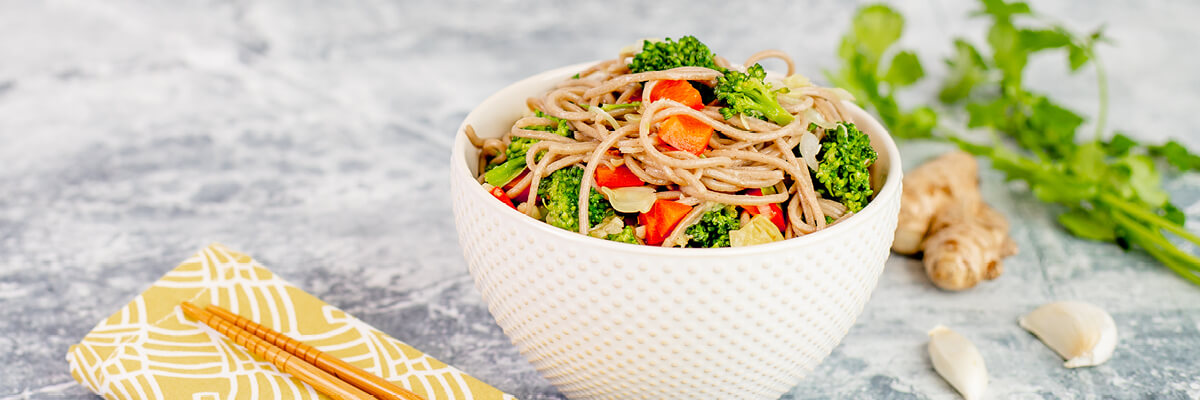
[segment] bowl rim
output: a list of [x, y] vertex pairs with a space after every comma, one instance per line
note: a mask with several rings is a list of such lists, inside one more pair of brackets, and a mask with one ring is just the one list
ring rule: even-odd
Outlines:
[[[527, 224], [528, 229], [534, 229], [550, 235], [563, 245], [599, 246], [604, 249], [623, 252], [632, 252], [658, 256], [690, 257], [699, 256], [724, 256], [765, 253], [801, 247], [827, 240], [852, 232], [870, 218], [883, 218], [888, 198], [899, 201], [903, 171], [898, 147], [890, 132], [874, 117], [853, 102], [842, 100], [857, 125], [872, 125], [873, 131], [879, 132], [880, 144], [888, 156], [887, 178], [872, 200], [859, 212], [842, 222], [808, 235], [765, 244], [741, 247], [703, 248], [689, 248], [667, 247], [622, 243], [589, 236], [555, 227], [530, 217], [497, 201], [484, 201], [490, 212], [508, 213]], [[484, 190], [471, 173], [465, 152], [468, 144], [465, 133], [465, 127], [479, 112], [481, 106], [491, 103], [517, 88], [557, 77], [564, 79], [600, 61], [591, 61], [552, 69], [538, 73], [501, 88], [484, 99], [465, 116], [457, 129], [451, 151], [451, 180], [465, 179], [467, 193], [477, 198], [482, 197], [492, 200], [491, 194]]]

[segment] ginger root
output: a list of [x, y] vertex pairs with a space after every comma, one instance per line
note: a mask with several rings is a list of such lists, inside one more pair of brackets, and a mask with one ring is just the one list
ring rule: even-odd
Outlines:
[[904, 178], [900, 214], [893, 245], [893, 252], [909, 255], [924, 251], [923, 259], [926, 273], [935, 285], [945, 290], [962, 290], [974, 287], [979, 281], [995, 279], [1004, 271], [1000, 261], [1018, 250], [1008, 234], [1008, 224], [1005, 218], [982, 200], [978, 185], [978, 165], [972, 156], [960, 151], [954, 151], [941, 156], [918, 167]]

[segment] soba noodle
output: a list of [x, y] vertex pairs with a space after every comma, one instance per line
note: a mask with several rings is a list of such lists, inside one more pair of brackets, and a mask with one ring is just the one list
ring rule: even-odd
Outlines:
[[[584, 168], [578, 196], [578, 233], [589, 233], [589, 195], [597, 185], [593, 178], [598, 166], [625, 166], [640, 180], [656, 188], [656, 197], [696, 206], [672, 230], [662, 246], [686, 245], [685, 230], [700, 219], [707, 209], [725, 204], [744, 208], [780, 204], [787, 221], [782, 233], [787, 239], [816, 232], [841, 219], [851, 215], [844, 204], [818, 195], [807, 161], [792, 152], [809, 131], [813, 111], [826, 122], [845, 121], [839, 91], [809, 85], [792, 88], [781, 104], [796, 119], [783, 127], [766, 120], [741, 116], [725, 119], [711, 101], [701, 111], [667, 98], [647, 103], [654, 86], [665, 79], [712, 83], [724, 73], [704, 67], [685, 67], [631, 74], [627, 66], [634, 54], [627, 51], [615, 59], [597, 63], [539, 97], [528, 99], [527, 104], [532, 110], [539, 110], [549, 117], [530, 115], [517, 120], [510, 130], [497, 139], [480, 139], [472, 127], [466, 126], [466, 136], [479, 151], [480, 182], [484, 182], [482, 166], [506, 161], [505, 149], [516, 138], [536, 139], [525, 155], [528, 173], [506, 185], [505, 195], [518, 201], [517, 209], [538, 218], [538, 190], [548, 176], [561, 169], [576, 166]], [[708, 149], [702, 156], [661, 146], [656, 129], [665, 119], [682, 114], [714, 128]], [[771, 57], [786, 62], [788, 76], [794, 73], [794, 63], [788, 55], [775, 49], [754, 54], [746, 60], [746, 66]], [[573, 138], [529, 127], [553, 125], [557, 122], [550, 117], [565, 120], [574, 132]], [[605, 110], [599, 106], [628, 103], [641, 100], [641, 105]], [[772, 188], [773, 194], [746, 194], [745, 189]], [[716, 56], [716, 64], [726, 68], [729, 63]], [[740, 213], [743, 225], [750, 220], [747, 212]], [[823, 128], [816, 128], [812, 133], [823, 137]], [[516, 198], [527, 191], [529, 198]]]

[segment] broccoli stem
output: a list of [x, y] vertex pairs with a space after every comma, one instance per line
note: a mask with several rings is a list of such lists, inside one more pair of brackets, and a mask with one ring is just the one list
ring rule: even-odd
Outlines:
[[497, 187], [501, 187], [509, 183], [523, 172], [526, 167], [526, 161], [524, 157], [519, 157], [508, 160], [485, 173], [485, 179], [488, 184]]
[[764, 105], [763, 109], [761, 110], [769, 120], [781, 126], [785, 126], [793, 121], [794, 117], [775, 101], [767, 102], [760, 103]]

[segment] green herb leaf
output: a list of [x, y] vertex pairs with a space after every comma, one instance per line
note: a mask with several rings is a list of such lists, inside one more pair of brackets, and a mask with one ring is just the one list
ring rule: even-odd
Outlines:
[[895, 87], [901, 87], [911, 85], [924, 76], [924, 71], [917, 56], [912, 52], [908, 51], [904, 51], [897, 54], [893, 57], [887, 72], [884, 76], [883, 80]]
[[1001, 71], [1007, 84], [1015, 86], [1020, 84], [1022, 75], [1028, 56], [1020, 41], [1020, 33], [1012, 24], [996, 22], [990, 29], [988, 35], [988, 42], [993, 51], [993, 62]]
[[1003, 0], [981, 0], [985, 9], [972, 13], [973, 16], [989, 15], [998, 20], [1002, 20], [1006, 21], [1010, 19], [1012, 15], [1033, 14], [1027, 3], [1018, 1], [1019, 2], [1008, 3]]
[[1128, 168], [1129, 174], [1129, 182], [1134, 194], [1142, 201], [1154, 207], [1160, 207], [1166, 204], [1169, 199], [1168, 194], [1161, 188], [1161, 177], [1155, 167], [1153, 160], [1149, 156], [1128, 155], [1120, 159], [1118, 166]]
[[1129, 153], [1131, 149], [1135, 148], [1138, 144], [1138, 143], [1122, 133], [1116, 133], [1105, 146], [1106, 153], [1111, 156], [1122, 156]]
[[1082, 238], [1100, 241], [1112, 241], [1116, 239], [1117, 235], [1115, 229], [1115, 224], [1103, 214], [1094, 211], [1090, 212], [1080, 209], [1075, 209], [1057, 216], [1059, 223], [1070, 232], [1075, 235]]
[[903, 30], [904, 20], [900, 14], [886, 5], [872, 5], [861, 9], [852, 22], [852, 27], [854, 40], [849, 42], [859, 44], [859, 48], [874, 61], [879, 60], [890, 46], [898, 40]]
[[1072, 44], [1070, 35], [1063, 30], [1055, 29], [1023, 29], [1018, 32], [1020, 45], [1024, 47], [1026, 51], [1030, 53], [1042, 50], [1056, 48], [1064, 47]]
[[1150, 154], [1164, 159], [1171, 165], [1181, 171], [1187, 171], [1191, 170], [1200, 171], [1200, 157], [1188, 151], [1188, 149], [1174, 139], [1162, 145], [1149, 147]]
[[939, 99], [944, 103], [955, 103], [969, 96], [975, 86], [984, 81], [987, 75], [987, 65], [978, 51], [974, 46], [962, 39], [956, 39], [954, 43], [955, 52], [953, 57], [947, 59], [946, 62], [950, 70], [948, 77], [939, 94]]

